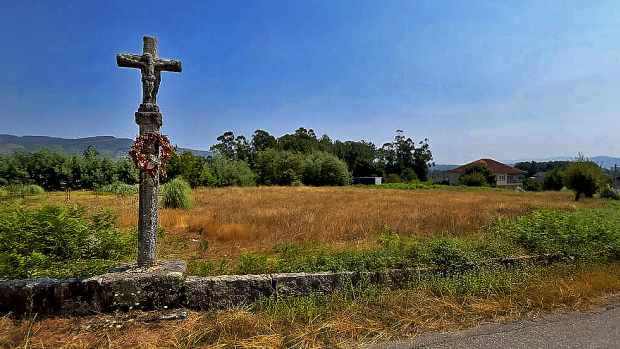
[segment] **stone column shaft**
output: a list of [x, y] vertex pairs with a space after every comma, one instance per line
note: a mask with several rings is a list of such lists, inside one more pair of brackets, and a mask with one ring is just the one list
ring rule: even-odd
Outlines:
[[[156, 261], [156, 246], [158, 222], [159, 180], [159, 171], [153, 176], [140, 169], [139, 194], [138, 233], [138, 253], [137, 262], [139, 266], [146, 267], [152, 266]], [[162, 123], [162, 116], [157, 106], [150, 104], [142, 104], [139, 109], [135, 114], [136, 122], [139, 126], [139, 134], [143, 135], [147, 133], [155, 133], [159, 134]], [[149, 152], [159, 158], [159, 150], [153, 145]]]

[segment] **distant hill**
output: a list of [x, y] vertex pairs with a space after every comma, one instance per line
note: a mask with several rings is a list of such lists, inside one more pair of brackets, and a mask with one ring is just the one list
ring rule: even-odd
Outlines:
[[[608, 169], [614, 167], [614, 165], [620, 166], [620, 157], [616, 157], [601, 155], [601, 156], [585, 157], [596, 163], [603, 168], [607, 168]], [[553, 157], [533, 159], [526, 159], [506, 161], [505, 163], [514, 164], [518, 162], [524, 162], [533, 161], [537, 162], [556, 161], [570, 161], [575, 159], [575, 157], [563, 156], [556, 156], [558, 157]]]
[[[72, 139], [43, 136], [19, 136], [0, 134], [0, 154], [10, 154], [18, 151], [29, 152], [34, 152], [43, 149], [70, 154], [80, 154], [90, 146], [94, 146], [100, 154], [114, 158], [118, 158], [127, 154], [133, 142], [133, 139], [123, 138], [118, 138], [111, 136], [100, 136]], [[208, 151], [183, 148], [178, 147], [179, 152], [189, 151], [196, 155], [203, 156], [208, 156], [212, 153]]]

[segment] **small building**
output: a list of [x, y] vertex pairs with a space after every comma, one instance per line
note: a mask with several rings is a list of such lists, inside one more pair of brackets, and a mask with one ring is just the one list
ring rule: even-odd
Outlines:
[[496, 181], [496, 185], [499, 187], [516, 187], [522, 185], [522, 178], [525, 172], [514, 167], [502, 163], [492, 159], [480, 159], [458, 167], [448, 171], [448, 176], [450, 184], [458, 184], [458, 179], [460, 175], [464, 174], [467, 168], [474, 165], [482, 165], [489, 169], [490, 172], [495, 175]]
[[353, 177], [352, 180], [352, 184], [373, 185], [381, 185], [382, 183], [382, 177]]

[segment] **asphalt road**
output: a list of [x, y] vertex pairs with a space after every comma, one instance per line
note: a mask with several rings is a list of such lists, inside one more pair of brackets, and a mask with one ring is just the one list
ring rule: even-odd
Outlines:
[[620, 303], [607, 306], [590, 312], [549, 315], [535, 321], [525, 320], [507, 324], [488, 324], [464, 331], [449, 333], [435, 333], [422, 335], [411, 341], [398, 342], [373, 345], [369, 348], [407, 349], [412, 348], [526, 348], [543, 348], [547, 349], [560, 348], [620, 348]]

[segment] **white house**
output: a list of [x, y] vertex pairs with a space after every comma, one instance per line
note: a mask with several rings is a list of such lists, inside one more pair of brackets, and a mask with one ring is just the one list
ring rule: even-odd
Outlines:
[[482, 165], [489, 169], [490, 172], [496, 176], [496, 185], [499, 187], [516, 187], [522, 185], [522, 177], [525, 172], [514, 167], [502, 163], [492, 159], [480, 159], [448, 171], [448, 177], [450, 184], [458, 184], [458, 179], [460, 175], [464, 174], [467, 168], [474, 165]]

